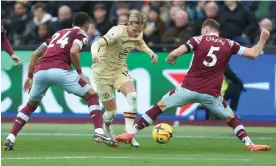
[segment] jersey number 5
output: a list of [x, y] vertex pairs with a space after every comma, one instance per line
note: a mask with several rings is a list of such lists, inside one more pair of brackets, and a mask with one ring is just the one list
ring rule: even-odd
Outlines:
[[54, 47], [55, 44], [60, 44], [60, 47], [63, 48], [64, 48], [67, 43], [68, 45], [68, 39], [70, 39], [66, 36], [71, 32], [69, 31], [67, 32], [54, 44], [55, 41], [59, 38], [60, 34], [61, 33], [55, 33], [52, 38], [51, 42], [49, 43], [48, 48]]
[[214, 51], [219, 51], [220, 47], [214, 47], [212, 45], [207, 55], [208, 57], [212, 58], [212, 61], [211, 62], [207, 62], [205, 59], [203, 62], [203, 64], [208, 67], [211, 67], [215, 65], [217, 61], [217, 57], [216, 56], [214, 53]]

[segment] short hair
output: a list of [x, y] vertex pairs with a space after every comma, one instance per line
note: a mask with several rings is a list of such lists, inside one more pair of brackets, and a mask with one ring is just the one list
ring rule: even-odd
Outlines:
[[203, 24], [202, 27], [202, 28], [206, 26], [208, 26], [213, 29], [219, 32], [220, 28], [220, 25], [216, 20], [212, 19], [206, 19]]
[[15, 3], [15, 5], [19, 4], [20, 5], [24, 8], [26, 8], [25, 4], [23, 2], [19, 1]]
[[116, 5], [116, 9], [124, 8], [127, 9], [129, 8], [128, 4], [123, 2], [118, 2]]
[[104, 4], [102, 3], [98, 3], [94, 6], [94, 10], [101, 9], [102, 10], [106, 10], [106, 8]]
[[87, 13], [83, 12], [78, 12], [74, 14], [73, 18], [73, 22], [74, 26], [80, 26], [80, 27], [86, 24], [87, 23], [89, 23], [90, 19], [89, 15]]
[[129, 22], [130, 24], [134, 23], [139, 25], [143, 25], [145, 22], [145, 16], [141, 13], [138, 11], [135, 11], [131, 12], [131, 13], [129, 17]]
[[46, 7], [44, 3], [39, 3], [41, 2], [35, 4], [33, 9], [35, 10], [41, 8], [42, 8], [43, 11], [46, 11]]
[[72, 14], [71, 9], [68, 5], [63, 5], [59, 7], [58, 12], [60, 12], [62, 10], [66, 10], [70, 12], [70, 14], [71, 12]]

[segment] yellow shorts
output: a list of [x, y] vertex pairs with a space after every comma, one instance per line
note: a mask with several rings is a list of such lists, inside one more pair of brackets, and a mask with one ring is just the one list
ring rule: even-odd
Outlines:
[[107, 101], [108, 101], [114, 98], [114, 89], [119, 90], [123, 84], [129, 81], [132, 81], [133, 83], [133, 79], [126, 73], [128, 72], [124, 72], [116, 74], [113, 76], [107, 77], [103, 77], [99, 74], [95, 73], [93, 75], [99, 97], [102, 102]]

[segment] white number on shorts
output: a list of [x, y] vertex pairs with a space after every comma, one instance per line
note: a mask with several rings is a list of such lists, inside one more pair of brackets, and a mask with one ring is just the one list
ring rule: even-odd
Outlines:
[[[71, 32], [69, 31], [63, 35], [62, 38], [59, 39], [56, 43], [56, 44], [60, 44], [60, 47], [63, 48], [64, 48], [67, 43], [68, 45], [68, 39], [70, 39], [66, 36]], [[53, 38], [49, 44], [48, 47], [49, 48], [53, 47], [55, 45], [54, 43], [56, 39], [57, 41], [57, 39], [60, 35], [60, 33], [55, 33], [53, 36]]]
[[207, 55], [207, 56], [212, 58], [212, 61], [211, 62], [207, 62], [205, 59], [203, 62], [203, 64], [208, 67], [211, 67], [215, 65], [217, 61], [217, 58], [215, 54], [214, 55], [214, 51], [219, 51], [220, 47], [215, 47], [211, 46], [211, 47]]

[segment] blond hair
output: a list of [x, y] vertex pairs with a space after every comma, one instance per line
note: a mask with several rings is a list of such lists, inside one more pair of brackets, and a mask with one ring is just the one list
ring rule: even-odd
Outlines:
[[135, 11], [131, 12], [131, 13], [129, 17], [129, 22], [130, 24], [134, 23], [139, 25], [143, 25], [145, 22], [145, 18], [143, 14], [138, 11]]

